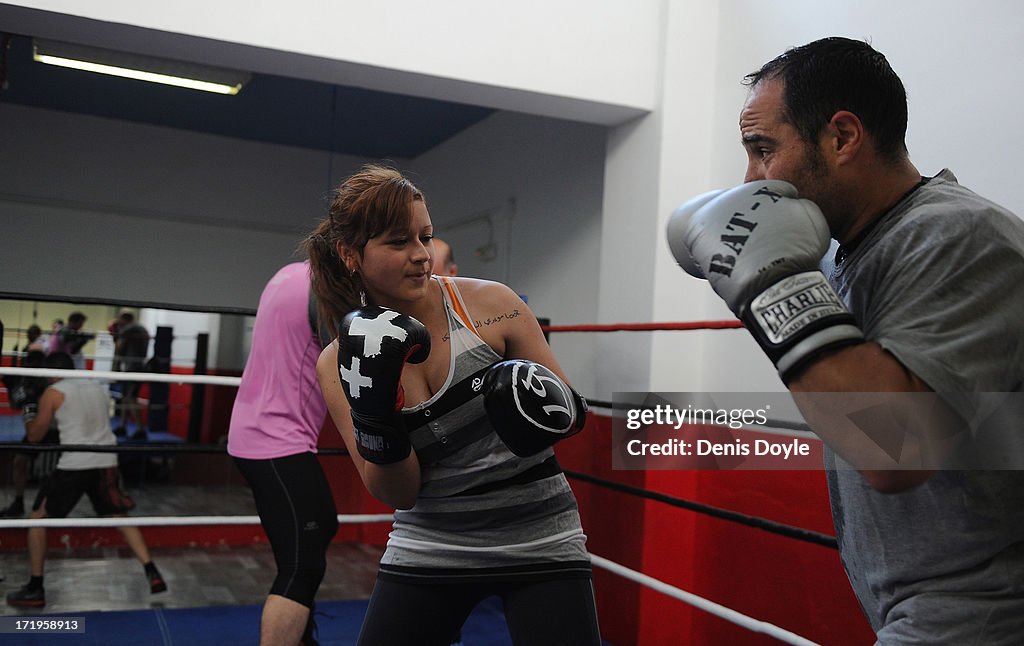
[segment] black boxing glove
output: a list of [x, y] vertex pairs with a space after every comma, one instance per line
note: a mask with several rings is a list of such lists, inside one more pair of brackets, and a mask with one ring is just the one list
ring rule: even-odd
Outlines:
[[587, 408], [586, 400], [545, 366], [528, 360], [516, 359], [495, 363], [485, 374], [482, 388], [485, 408], [490, 422], [505, 445], [515, 454], [522, 457], [530, 456], [582, 430], [585, 423]]
[[355, 310], [346, 315], [339, 327], [338, 366], [343, 389], [350, 405], [358, 453], [366, 460], [376, 464], [391, 464], [405, 459], [411, 453], [411, 444], [402, 419], [401, 410], [404, 404], [404, 392], [400, 382], [405, 363], [420, 363], [428, 357], [430, 350], [430, 337], [426, 327], [416, 319], [379, 306], [370, 306]]
[[38, 403], [33, 402], [31, 403], [24, 403], [22, 410], [22, 416], [24, 424], [28, 424], [34, 420], [38, 415]]
[[29, 398], [25, 385], [26, 378], [13, 375], [3, 375], [2, 382], [8, 393], [8, 401], [11, 407], [15, 409], [21, 409], [25, 404]]

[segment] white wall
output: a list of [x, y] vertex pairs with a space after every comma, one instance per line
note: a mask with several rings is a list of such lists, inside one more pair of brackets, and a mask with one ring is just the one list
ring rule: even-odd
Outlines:
[[[687, 321], [706, 319], [703, 309], [695, 306], [705, 286], [688, 286], [678, 280], [679, 271], [669, 259], [664, 238], [664, 216], [674, 207], [674, 193], [697, 194], [707, 185], [709, 172], [706, 162], [712, 143], [706, 124], [714, 114], [713, 96], [692, 89], [705, 87], [714, 76], [717, 29], [717, 2], [666, 3], [660, 36], [659, 105], [650, 115], [615, 129], [610, 136], [604, 206], [604, 257], [617, 257], [617, 262], [601, 267], [601, 323]], [[653, 332], [605, 335], [600, 340], [602, 353], [606, 356], [598, 388], [601, 399], [613, 399], [616, 393], [655, 390], [700, 390], [703, 333]]]

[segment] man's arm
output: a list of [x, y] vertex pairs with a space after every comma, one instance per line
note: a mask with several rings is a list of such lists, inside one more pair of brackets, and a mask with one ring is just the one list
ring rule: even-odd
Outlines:
[[786, 182], [765, 180], [699, 196], [679, 207], [669, 220], [668, 244], [682, 269], [695, 276], [706, 278], [775, 364], [813, 431], [840, 457], [863, 474], [869, 485], [881, 491], [900, 491], [925, 481], [931, 470], [943, 467], [952, 445], [964, 438], [962, 422], [920, 379], [877, 343], [866, 340], [855, 318], [819, 270], [819, 261], [829, 248], [829, 228], [816, 204], [799, 198], [794, 187]]
[[77, 353], [91, 340], [96, 336], [94, 334], [76, 331], [68, 335], [67, 339], [69, 346], [73, 353]]
[[[859, 470], [872, 488], [882, 492], [899, 492], [921, 484], [933, 474], [944, 454], [939, 444], [940, 438], [956, 437], [964, 422], [938, 397], [920, 397], [913, 395], [886, 397], [880, 393], [932, 393], [930, 387], [877, 343], [867, 342], [838, 349], [819, 358], [790, 380], [787, 385], [807, 422], [828, 446]], [[872, 427], [880, 434], [872, 438], [855, 422], [859, 413], [884, 405], [888, 422], [883, 426], [873, 419]]]
[[25, 418], [26, 437], [30, 443], [37, 443], [42, 441], [54, 420], [56, 411], [63, 403], [65, 394], [53, 388], [48, 388], [40, 398], [37, 411], [34, 417], [26, 411]]

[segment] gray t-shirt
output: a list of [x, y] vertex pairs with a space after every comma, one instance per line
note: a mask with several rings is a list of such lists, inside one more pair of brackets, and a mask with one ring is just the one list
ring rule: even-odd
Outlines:
[[[829, 256], [822, 268], [869, 338], [878, 343], [937, 392], [966, 421], [978, 416], [976, 393], [1021, 393], [1024, 387], [1024, 222], [1008, 211], [960, 186], [946, 169], [892, 208], [839, 265]], [[842, 560], [854, 590], [882, 644], [1024, 644], [1024, 470], [937, 471], [925, 484], [903, 493], [883, 494], [872, 490], [858, 473], [830, 451], [825, 451], [828, 484]], [[1017, 417], [1010, 433], [1024, 435], [1024, 419]]]

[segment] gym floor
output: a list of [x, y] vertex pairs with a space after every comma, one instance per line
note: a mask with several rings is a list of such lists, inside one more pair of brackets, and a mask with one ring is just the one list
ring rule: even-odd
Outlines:
[[[262, 603], [270, 587], [275, 571], [273, 556], [267, 545], [151, 548], [151, 554], [168, 584], [168, 592], [151, 595], [141, 566], [127, 547], [80, 548], [48, 551], [45, 572], [47, 606], [38, 610], [11, 607], [0, 603], [0, 615], [50, 614], [83, 611], [224, 606]], [[250, 492], [246, 486], [185, 486], [165, 484], [148, 484], [127, 489], [137, 504], [135, 515], [157, 516], [200, 515], [256, 515]], [[329, 548], [327, 573], [318, 594], [317, 601], [367, 599], [372, 589], [381, 548], [351, 543], [338, 543]], [[5, 596], [28, 581], [29, 565], [26, 551], [1, 551], [0, 556], [0, 588]], [[72, 512], [71, 517], [94, 517], [90, 504], [84, 497]], [[6, 488], [0, 496], [0, 504], [7, 506], [11, 489]], [[36, 488], [29, 488], [25, 500], [28, 506], [34, 498]]]

